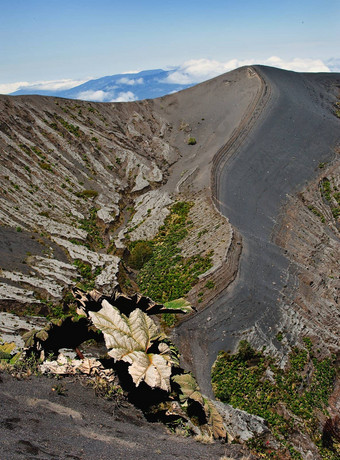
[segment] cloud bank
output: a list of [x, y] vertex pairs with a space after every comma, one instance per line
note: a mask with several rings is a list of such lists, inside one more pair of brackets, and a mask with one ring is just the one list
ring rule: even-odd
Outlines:
[[106, 101], [112, 97], [113, 97], [113, 93], [100, 90], [95, 91], [91, 90], [87, 90], [87, 91], [80, 92], [76, 97], [76, 99], [87, 101], [103, 102]]
[[166, 78], [165, 83], [189, 84], [198, 83], [235, 69], [241, 66], [259, 64], [266, 65], [288, 70], [307, 72], [328, 72], [331, 70], [320, 59], [309, 59], [295, 58], [291, 60], [285, 60], [273, 55], [272, 57], [263, 60], [251, 59], [243, 60], [233, 59], [225, 62], [221, 62], [216, 60], [203, 59], [191, 60], [187, 61], [179, 67]]
[[[203, 58], [190, 60], [185, 62], [181, 65], [168, 70], [169, 73], [166, 79], [160, 81], [160, 83], [182, 85], [184, 86], [198, 83], [235, 69], [241, 66], [259, 64], [271, 66], [289, 70], [305, 72], [319, 72], [340, 71], [340, 59], [336, 58], [329, 59], [325, 62], [319, 59], [311, 59], [297, 58], [286, 60], [276, 56], [273, 56], [266, 59], [247, 59], [243, 60], [237, 59], [233, 59], [226, 61], [221, 61]], [[130, 76], [122, 77], [111, 86], [106, 86], [104, 90], [91, 90], [79, 92], [74, 98], [90, 101], [103, 102], [124, 102], [139, 99], [134, 92], [127, 90], [126, 86], [137, 89], [133, 90], [138, 94], [137, 85], [142, 86], [145, 82], [143, 78], [134, 78]], [[58, 95], [58, 91], [70, 89], [87, 82], [88, 80], [59, 79], [59, 80], [28, 82], [17, 82], [0, 84], [0, 94], [8, 94], [20, 90], [24, 90], [33, 94], [40, 90], [51, 91]]]
[[60, 79], [62, 80], [41, 81], [31, 82], [19, 82], [0, 84], [0, 94], [8, 94], [20, 90], [27, 90], [32, 92], [40, 90], [57, 91], [66, 90], [85, 83], [89, 79], [85, 80]]
[[133, 101], [137, 99], [136, 95], [132, 92], [130, 91], [126, 91], [128, 92], [121, 92], [119, 93], [117, 98], [111, 100], [111, 102], [129, 102]]
[[134, 79], [130, 79], [126, 77], [123, 77], [117, 81], [118, 84], [133, 85], [139, 84], [143, 84], [144, 82], [143, 78]]

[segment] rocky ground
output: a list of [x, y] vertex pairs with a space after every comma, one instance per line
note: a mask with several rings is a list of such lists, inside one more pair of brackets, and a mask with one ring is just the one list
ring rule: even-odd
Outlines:
[[[292, 197], [288, 200], [278, 232], [277, 239], [278, 244], [286, 250], [290, 259], [295, 262], [298, 268], [298, 287], [295, 294], [287, 308], [300, 324], [300, 332], [311, 337], [315, 344], [322, 348], [326, 342], [328, 350], [338, 354], [340, 316], [339, 309], [339, 262], [340, 258], [339, 231], [339, 198], [337, 194], [340, 186], [340, 170], [339, 151], [334, 160], [330, 164], [319, 163], [319, 172], [316, 179], [303, 188], [297, 196]], [[299, 327], [294, 333], [299, 334]], [[287, 330], [293, 330], [287, 325]]]

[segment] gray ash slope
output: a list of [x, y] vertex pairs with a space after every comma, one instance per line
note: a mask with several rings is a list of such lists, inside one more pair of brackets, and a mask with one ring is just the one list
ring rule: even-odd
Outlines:
[[[319, 163], [339, 163], [339, 155], [334, 150], [340, 139], [340, 122], [334, 115], [334, 103], [339, 92], [340, 74], [301, 74], [260, 66], [255, 68], [262, 78], [266, 89], [264, 93], [266, 100], [252, 128], [241, 144], [234, 149], [228, 160], [218, 173], [217, 198], [220, 209], [240, 232], [243, 240], [243, 249], [237, 278], [231, 286], [208, 308], [183, 324], [177, 329], [179, 342], [186, 351], [186, 355], [200, 382], [206, 392], [210, 392], [209, 370], [219, 350], [233, 350], [240, 339], [247, 339], [258, 348], [264, 346], [273, 353], [285, 357], [290, 346], [308, 335], [322, 346], [335, 352], [339, 351], [339, 324], [338, 284], [339, 263], [332, 261], [337, 280], [334, 286], [331, 298], [325, 298], [322, 306], [300, 305], [296, 302], [299, 290], [304, 288], [298, 274], [303, 268], [292, 261], [289, 253], [274, 242], [276, 233], [285, 211], [284, 207], [290, 196], [294, 196], [320, 175]], [[335, 228], [328, 230], [329, 237], [339, 244], [339, 234]], [[280, 331], [284, 331], [286, 338], [283, 345], [275, 338]], [[309, 315], [304, 316], [304, 309], [311, 311]], [[320, 257], [328, 258], [325, 251]], [[327, 283], [328, 273], [323, 273]], [[310, 246], [318, 244], [310, 240]]]

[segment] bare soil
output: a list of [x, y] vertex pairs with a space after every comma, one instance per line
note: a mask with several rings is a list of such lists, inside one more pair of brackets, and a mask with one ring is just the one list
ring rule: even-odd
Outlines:
[[[191, 438], [180, 437], [170, 433], [163, 425], [157, 423], [151, 424], [145, 420], [142, 413], [126, 401], [110, 401], [96, 396], [93, 389], [85, 385], [85, 381], [75, 378], [65, 378], [59, 379], [43, 377], [33, 377], [23, 380], [19, 380], [4, 373], [0, 373], [0, 430], [1, 460], [52, 460], [71, 459], [78, 460], [141, 459], [207, 459], [218, 459], [224, 456], [234, 459], [255, 459], [255, 456], [249, 456], [249, 451], [242, 446], [217, 443], [205, 445]], [[62, 394], [52, 390], [57, 385], [62, 388]]]

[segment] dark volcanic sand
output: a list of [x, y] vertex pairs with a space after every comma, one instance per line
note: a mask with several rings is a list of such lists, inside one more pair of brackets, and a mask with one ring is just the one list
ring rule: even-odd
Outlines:
[[[162, 459], [166, 460], [177, 459], [218, 459], [223, 456], [239, 459], [248, 452], [239, 445], [231, 445], [218, 443], [205, 445], [190, 438], [179, 437], [168, 433], [163, 425], [148, 423], [140, 412], [128, 403], [118, 406], [113, 402], [96, 397], [93, 390], [84, 386], [84, 382], [70, 378], [58, 380], [46, 377], [18, 380], [2, 372], [0, 386], [0, 460], [31, 460], [57, 460], [72, 459], [77, 460]], [[64, 396], [52, 391], [52, 387], [60, 383], [66, 390]]]

